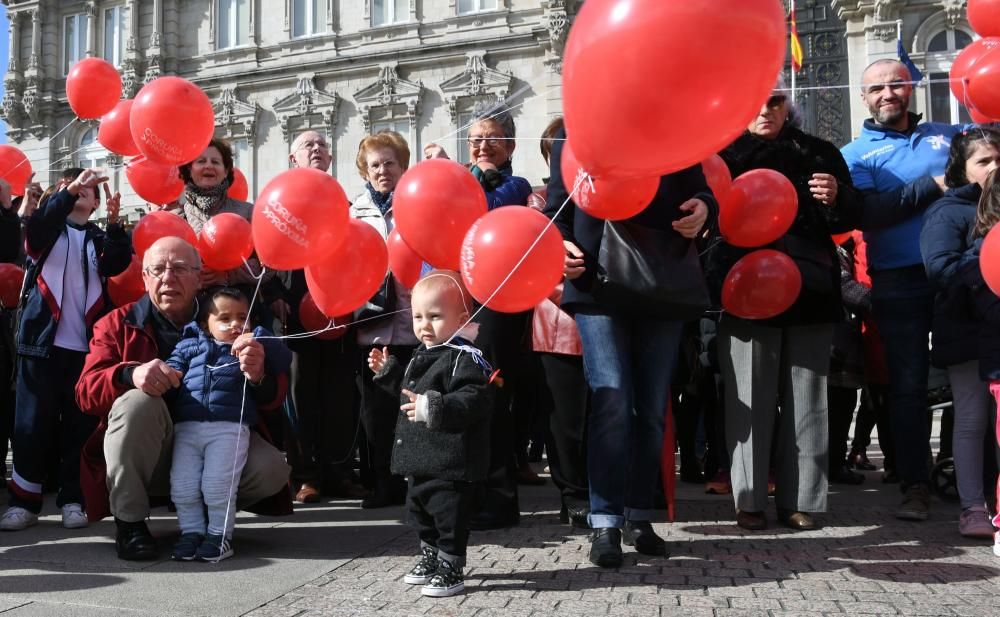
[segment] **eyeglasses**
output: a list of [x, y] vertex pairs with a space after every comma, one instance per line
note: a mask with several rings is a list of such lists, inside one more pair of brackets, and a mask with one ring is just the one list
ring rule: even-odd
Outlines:
[[767, 99], [766, 106], [770, 108], [776, 108], [784, 105], [787, 99], [786, 95], [778, 94], [780, 95], [774, 95]]
[[200, 271], [200, 268], [181, 263], [175, 263], [170, 265], [158, 264], [147, 266], [144, 270], [148, 275], [161, 280], [166, 274], [168, 270], [173, 272], [174, 275], [180, 277], [186, 276]]
[[469, 136], [468, 141], [469, 145], [473, 147], [481, 147], [484, 143], [492, 147], [498, 147], [506, 138], [485, 137], [475, 136]]
[[329, 145], [324, 141], [306, 141], [301, 144], [297, 150], [311, 150], [316, 148], [322, 151], [329, 151]]

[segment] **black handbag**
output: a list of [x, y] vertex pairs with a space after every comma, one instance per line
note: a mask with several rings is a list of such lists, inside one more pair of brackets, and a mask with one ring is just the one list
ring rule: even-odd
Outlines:
[[698, 318], [710, 306], [709, 295], [695, 243], [672, 230], [655, 229], [624, 221], [605, 221], [593, 291], [594, 298], [603, 306], [639, 315], [668, 320], [686, 320]]

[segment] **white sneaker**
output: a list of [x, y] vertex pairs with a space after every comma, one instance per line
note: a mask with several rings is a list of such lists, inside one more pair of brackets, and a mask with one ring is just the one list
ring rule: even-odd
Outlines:
[[994, 539], [993, 552], [995, 556], [1000, 557], [1000, 532], [996, 532], [994, 535]]
[[89, 521], [80, 504], [72, 503], [62, 506], [62, 524], [65, 529], [75, 529], [87, 527], [89, 525]]
[[0, 519], [0, 530], [9, 531], [18, 531], [37, 524], [38, 520], [38, 515], [18, 506], [11, 506], [5, 511]]

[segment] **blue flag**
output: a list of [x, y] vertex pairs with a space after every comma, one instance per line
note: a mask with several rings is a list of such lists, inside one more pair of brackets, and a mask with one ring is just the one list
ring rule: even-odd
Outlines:
[[922, 72], [918, 69], [909, 56], [903, 45], [902, 39], [897, 39], [897, 53], [899, 61], [906, 66], [910, 73], [912, 82], [918, 82], [922, 80], [923, 76]]

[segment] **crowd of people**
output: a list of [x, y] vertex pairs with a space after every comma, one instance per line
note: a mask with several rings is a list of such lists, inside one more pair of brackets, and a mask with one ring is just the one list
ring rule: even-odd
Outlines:
[[[362, 509], [404, 505], [420, 539], [418, 561], [404, 579], [432, 597], [460, 593], [470, 530], [508, 527], [519, 522], [518, 484], [540, 482], [528, 462], [544, 448], [563, 523], [592, 530], [590, 561], [603, 568], [621, 565], [623, 543], [646, 555], [666, 557], [669, 548], [652, 525], [662, 504], [660, 465], [667, 408], [675, 411], [682, 480], [703, 483], [707, 492], [732, 494], [737, 526], [765, 530], [770, 494], [780, 523], [795, 530], [814, 529], [827, 506], [828, 482], [860, 484], [874, 467], [866, 453], [876, 423], [884, 456], [883, 482], [900, 482], [900, 519], [925, 520], [930, 510], [928, 376], [931, 364], [947, 370], [954, 398], [953, 445], [963, 536], [994, 537], [984, 469], [993, 469], [997, 444], [990, 426], [1000, 389], [1000, 301], [983, 281], [978, 258], [983, 239], [1000, 217], [1000, 129], [924, 122], [909, 110], [911, 79], [902, 63], [882, 59], [864, 69], [861, 96], [871, 115], [858, 138], [841, 149], [800, 129], [795, 107], [781, 80], [741, 136], [719, 154], [733, 177], [758, 168], [776, 171], [792, 182], [799, 205], [790, 229], [768, 247], [789, 256], [801, 274], [801, 293], [788, 309], [768, 319], [748, 319], [718, 310], [725, 275], [748, 250], [727, 242], [718, 227], [720, 204], [699, 164], [664, 176], [645, 210], [623, 222], [598, 219], [572, 201], [580, 180], [562, 176], [566, 130], [558, 118], [545, 129], [539, 148], [551, 172], [541, 190], [513, 172], [516, 128], [508, 110], [483, 107], [468, 131], [469, 167], [490, 207], [533, 207], [551, 218], [565, 245], [564, 279], [534, 311], [512, 314], [475, 306], [458, 273], [425, 266], [413, 289], [389, 274], [348, 327], [301, 339], [307, 285], [304, 271], [272, 272], [252, 257], [244, 267], [219, 272], [203, 265], [196, 248], [179, 237], [160, 238], [141, 257], [145, 296], [116, 308], [107, 295], [107, 279], [126, 270], [134, 252], [101, 169], [69, 169], [48, 191], [32, 181], [18, 199], [0, 184], [0, 259], [27, 267], [19, 307], [3, 310], [1, 378], [11, 385], [0, 398], [0, 462], [11, 439], [14, 466], [3, 474], [10, 498], [0, 528], [12, 532], [37, 524], [45, 493], [55, 489], [64, 527], [74, 529], [113, 515], [120, 559], [155, 559], [158, 547], [145, 522], [153, 506], [174, 504], [180, 530], [171, 557], [215, 562], [233, 555], [235, 510], [280, 515], [325, 496], [359, 500]], [[409, 145], [399, 133], [384, 131], [362, 139], [355, 160], [366, 189], [351, 200], [350, 215], [388, 237], [394, 226], [392, 196], [412, 160]], [[187, 190], [174, 209], [197, 232], [219, 212], [251, 218], [253, 206], [226, 196], [234, 178], [232, 149], [215, 138], [200, 157], [180, 168]], [[324, 134], [306, 130], [292, 142], [289, 165], [329, 172], [334, 154]], [[620, 272], [650, 264], [647, 281], [622, 281]], [[103, 196], [108, 220], [102, 228], [89, 220]], [[444, 148], [430, 143], [422, 158], [449, 157]], [[846, 445], [857, 409], [852, 449]]]

